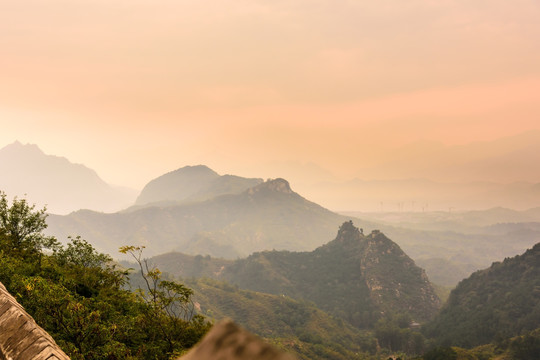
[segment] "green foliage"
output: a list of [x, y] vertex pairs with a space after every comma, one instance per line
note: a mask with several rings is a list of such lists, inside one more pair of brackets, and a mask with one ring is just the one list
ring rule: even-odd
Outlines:
[[439, 346], [429, 351], [420, 358], [424, 360], [444, 359], [467, 360], [537, 360], [540, 353], [540, 328], [523, 335], [511, 338], [505, 338], [498, 336], [495, 342], [470, 349], [465, 349], [458, 347]]
[[154, 327], [159, 330], [161, 337], [168, 345], [168, 352], [174, 352], [179, 346], [183, 348], [186, 344], [182, 333], [185, 329], [185, 323], [193, 320], [203, 323], [201, 315], [194, 315], [194, 307], [191, 297], [194, 291], [182, 284], [172, 281], [162, 279], [162, 274], [160, 270], [149, 265], [147, 260], [142, 258], [142, 252], [145, 247], [127, 246], [120, 247], [120, 253], [129, 254], [135, 259], [139, 268], [139, 272], [146, 286], [146, 289], [139, 288], [137, 292], [138, 298], [147, 305], [147, 309], [149, 317], [154, 323]]
[[333, 318], [308, 302], [295, 300], [285, 296], [267, 294], [239, 289], [226, 283], [208, 279], [189, 280], [189, 286], [195, 290], [194, 298], [201, 313], [214, 319], [231, 318], [251, 332], [260, 336], [274, 345], [292, 353], [299, 359], [364, 359], [376, 353], [376, 341], [369, 332], [357, 329], [340, 319]]
[[450, 347], [438, 347], [436, 348], [431, 350], [425, 354], [423, 356], [423, 360], [457, 360], [458, 355], [456, 351]]
[[[192, 291], [181, 284], [168, 281], [160, 283], [159, 292], [154, 294], [160, 303], [148, 302], [146, 298], [124, 289], [127, 280], [125, 271], [119, 270], [108, 255], [100, 254], [87, 242], [79, 237], [71, 239], [65, 248], [54, 240], [43, 236], [41, 232], [46, 226], [44, 209], [36, 211], [23, 200], [14, 200], [10, 207], [2, 192], [0, 199], [0, 280], [28, 312], [57, 342], [72, 359], [168, 359], [173, 354], [177, 354], [194, 345], [209, 328], [209, 324], [200, 317], [184, 318], [169, 310], [179, 303], [189, 303]], [[52, 250], [46, 254], [41, 251], [46, 247]], [[159, 277], [156, 269], [150, 276]]]
[[410, 329], [410, 325], [413, 319], [407, 314], [392, 314], [392, 315], [379, 319], [375, 325], [374, 332], [380, 346], [394, 352], [398, 351], [413, 355], [423, 354], [425, 347], [425, 338], [417, 331]]
[[540, 331], [536, 331], [517, 338], [511, 341], [509, 348], [510, 352], [514, 360], [534, 360], [538, 359], [540, 352]]
[[506, 259], [502, 262], [495, 263], [488, 269], [474, 273], [471, 277], [462, 281], [451, 293], [445, 306], [437, 318], [425, 327], [425, 334], [434, 339], [439, 345], [451, 345], [469, 348], [525, 333], [537, 328], [540, 323], [540, 243], [522, 255]]
[[0, 236], [2, 236], [2, 241], [0, 245], [1, 250], [9, 251], [11, 254], [28, 255], [29, 253], [36, 254], [43, 248], [50, 248], [56, 244], [55, 240], [49, 237], [45, 237], [41, 232], [47, 227], [46, 220], [46, 208], [39, 210], [35, 210], [35, 205], [29, 205], [25, 199], [20, 199], [14, 198], [10, 206], [6, 193], [0, 191]]

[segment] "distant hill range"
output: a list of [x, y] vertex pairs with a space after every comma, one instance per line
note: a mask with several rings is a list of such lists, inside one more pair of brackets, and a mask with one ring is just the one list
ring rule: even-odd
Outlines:
[[440, 306], [440, 302], [424, 272], [392, 241], [379, 231], [374, 231], [366, 236], [348, 220], [340, 226], [337, 236], [334, 240], [310, 252], [268, 251], [255, 253], [244, 259], [229, 261], [200, 256], [190, 257], [183, 254], [172, 253], [154, 257], [150, 261], [162, 270], [177, 276], [188, 277], [210, 277], [236, 285], [241, 288], [278, 295], [282, 295], [315, 303], [319, 308], [344, 319], [358, 327], [371, 327], [382, 314], [397, 313], [408, 313], [418, 321], [425, 321], [434, 316]]
[[82, 209], [111, 212], [120, 210], [132, 204], [136, 196], [136, 190], [112, 186], [103, 181], [94, 171], [82, 165], [72, 163], [65, 158], [45, 154], [35, 145], [28, 144], [24, 145], [19, 142], [15, 142], [0, 149], [0, 190], [5, 192], [9, 198], [17, 197], [26, 197], [30, 203], [34, 203], [40, 207], [46, 205], [49, 212], [63, 214]]
[[472, 347], [523, 334], [540, 327], [540, 242], [523, 254], [494, 263], [487, 269], [476, 272], [462, 282], [452, 291], [446, 304], [433, 322], [426, 327], [425, 332], [439, 343], [445, 345], [450, 344], [465, 347]]
[[[245, 256], [257, 251], [277, 249], [298, 251], [311, 250], [321, 245], [331, 238], [336, 228], [350, 218], [332, 212], [304, 198], [293, 191], [285, 179], [273, 179], [259, 184], [239, 193], [220, 195], [204, 201], [174, 202], [160, 202], [133, 208], [113, 214], [106, 214], [85, 210], [80, 211], [64, 216], [49, 216], [47, 233], [63, 239], [70, 235], [79, 235], [89, 240], [101, 251], [116, 255], [119, 246], [130, 244], [147, 246], [147, 255], [154, 255], [174, 250], [194, 255], [201, 254], [233, 259]], [[203, 173], [215, 179], [208, 184], [221, 184], [231, 179], [230, 177], [214, 177], [207, 168], [200, 167], [193, 169], [183, 169], [183, 173], [195, 171], [198, 177]], [[192, 186], [190, 191], [183, 194], [209, 194], [199, 189], [215, 189], [219, 188], [207, 184], [200, 187]], [[259, 180], [240, 179], [236, 184]]]
[[237, 194], [246, 190], [263, 182], [263, 179], [251, 178], [246, 178], [230, 175], [225, 175], [221, 176], [209, 168], [203, 165], [196, 166], [187, 166], [163, 175], [151, 181], [145, 186], [134, 204], [138, 206], [153, 204], [168, 204], [194, 202], [207, 200], [221, 195], [230, 194]]
[[379, 229], [392, 239], [427, 272], [431, 280], [439, 285], [453, 286], [476, 270], [484, 268], [498, 259], [519, 254], [540, 240], [540, 214], [537, 208], [519, 212], [498, 208], [485, 211], [465, 212], [448, 211], [440, 212], [348, 213], [340, 216], [298, 195], [283, 178], [264, 182], [260, 179], [251, 179], [228, 175], [220, 176], [205, 165], [184, 167], [152, 180], [141, 193], [138, 204], [118, 213], [108, 214], [84, 210], [64, 216], [53, 215], [48, 218], [49, 228], [47, 232], [63, 241], [68, 236], [81, 236], [90, 241], [101, 251], [117, 257], [119, 245], [147, 245], [146, 254], [150, 256], [175, 250], [186, 254], [203, 255], [233, 259], [247, 256], [254, 252], [269, 250], [310, 251], [323, 244], [333, 237], [337, 226], [350, 219], [365, 229]]

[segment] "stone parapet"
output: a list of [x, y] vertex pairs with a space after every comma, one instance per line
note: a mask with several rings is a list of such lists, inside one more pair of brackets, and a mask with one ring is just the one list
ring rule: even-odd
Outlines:
[[3, 360], [68, 360], [70, 359], [58, 346], [49, 334], [38, 325], [34, 320], [5, 288], [0, 282], [0, 359]]
[[281, 351], [266, 343], [263, 340], [243, 329], [230, 320], [225, 320], [215, 325], [201, 341], [185, 355], [176, 360], [214, 360], [218, 359], [223, 360], [295, 360], [294, 357]]

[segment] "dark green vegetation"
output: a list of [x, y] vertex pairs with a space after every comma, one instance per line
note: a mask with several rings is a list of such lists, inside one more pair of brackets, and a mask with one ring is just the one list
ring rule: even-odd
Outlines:
[[125, 272], [116, 268], [108, 255], [97, 253], [90, 244], [79, 238], [71, 239], [67, 246], [60, 246], [56, 239], [44, 236], [42, 230], [46, 227], [44, 210], [36, 210], [24, 200], [15, 199], [10, 206], [4, 193], [0, 193], [0, 280], [42, 328], [51, 334], [61, 348], [73, 359], [166, 359], [194, 345], [209, 328], [209, 324], [200, 316], [191, 316], [189, 308], [192, 291], [180, 284], [161, 280], [159, 272], [142, 270], [149, 283], [147, 290], [136, 294], [122, 288], [127, 280]]
[[226, 283], [208, 279], [203, 280], [199, 279], [186, 282], [194, 291], [194, 299], [202, 314], [214, 319], [231, 318], [250, 331], [262, 337], [267, 341], [292, 353], [299, 359], [363, 359], [376, 352], [376, 341], [370, 332], [359, 330], [341, 320], [333, 318], [310, 303], [294, 300], [288, 297], [243, 290]]
[[179, 276], [208, 276], [229, 282], [241, 288], [314, 302], [321, 309], [343, 319], [360, 328], [372, 328], [379, 318], [388, 314], [408, 313], [415, 321], [426, 321], [436, 313], [440, 304], [436, 295], [424, 272], [393, 242], [377, 231], [366, 236], [350, 222], [345, 222], [340, 228], [336, 239], [311, 252], [267, 251], [253, 254], [247, 258], [229, 262], [222, 260], [199, 256], [188, 261], [185, 255], [175, 254], [165, 255], [151, 259], [157, 266], [170, 273]]
[[467, 279], [463, 280], [451, 293], [447, 302], [436, 319], [425, 328], [425, 333], [443, 345], [453, 345], [465, 347], [471, 347], [514, 336], [540, 328], [540, 242], [522, 255], [511, 258], [507, 258], [502, 262], [495, 263], [488, 269], [476, 272]]
[[165, 254], [149, 259], [149, 263], [162, 269], [170, 276], [181, 276], [195, 292], [194, 298], [202, 314], [217, 319], [229, 317], [256, 334], [304, 359], [327, 359], [382, 358], [394, 352], [421, 354], [425, 348], [424, 337], [410, 326], [415, 320], [424, 321], [436, 313], [439, 302], [423, 271], [390, 240], [378, 231], [366, 236], [348, 220], [340, 228], [336, 239], [312, 252], [267, 251], [236, 261], [173, 253]]
[[149, 204], [164, 203], [172, 204], [185, 202], [184, 203], [204, 201], [221, 195], [232, 194], [238, 194], [246, 190], [263, 182], [263, 179], [246, 178], [230, 175], [226, 175], [220, 176], [214, 171], [203, 165], [196, 166], [187, 166], [163, 175], [153, 180], [146, 185], [136, 200], [135, 205], [140, 206], [148, 206]]
[[453, 346], [439, 346], [432, 349], [425, 353], [422, 357], [413, 359], [432, 360], [538, 360], [540, 352], [540, 329], [538, 329], [519, 336], [505, 339], [500, 338], [495, 342], [470, 349], [466, 349]]
[[236, 262], [224, 270], [222, 277], [242, 288], [289, 296], [312, 301], [322, 309], [342, 318], [359, 327], [371, 327], [381, 314], [408, 312], [416, 321], [424, 321], [432, 317], [439, 308], [439, 301], [423, 270], [415, 266], [414, 262], [393, 242], [377, 231], [365, 236], [350, 222], [345, 222], [341, 227], [335, 240], [309, 253], [296, 253], [285, 251], [277, 251], [257, 253]]
[[[281, 295], [275, 295], [241, 289], [237, 286], [225, 282], [207, 278], [199, 279], [192, 278], [182, 281], [194, 291], [192, 298], [195, 310], [209, 319], [218, 320], [229, 318], [234, 320], [238, 324], [272, 344], [286, 351], [294, 354], [299, 359], [378, 359], [380, 354], [373, 332], [356, 328], [341, 319], [336, 318], [317, 308], [313, 303], [297, 300]], [[144, 280], [134, 271], [130, 281], [132, 288], [144, 287]], [[163, 278], [173, 278], [170, 274], [163, 272]], [[132, 267], [139, 267], [135, 263]]]
[[113, 214], [106, 214], [87, 211], [81, 211], [65, 216], [50, 216], [48, 233], [60, 238], [75, 234], [91, 240], [98, 250], [108, 253], [114, 253], [118, 247], [126, 244], [147, 245], [147, 255], [156, 255], [157, 251], [164, 252], [176, 250], [195, 255], [200, 254], [231, 258], [246, 256], [256, 251], [274, 249], [285, 249], [297, 251], [311, 250], [325, 242], [332, 237], [337, 227], [348, 218], [331, 212], [305, 199], [291, 190], [288, 183], [282, 179], [275, 179], [258, 185], [238, 194], [223, 195], [204, 201], [178, 205], [151, 206]]
[[[427, 342], [419, 332], [410, 329], [411, 321], [415, 319], [411, 312], [398, 311], [407, 305], [407, 294], [400, 293], [386, 304], [385, 311], [377, 306], [391, 298], [392, 292], [380, 290], [400, 289], [396, 284], [408, 284], [404, 279], [407, 267], [397, 265], [408, 263], [406, 255], [401, 255], [401, 250], [377, 230], [366, 237], [348, 221], [341, 228], [335, 240], [309, 253], [294, 253], [286, 251], [268, 251], [256, 253], [245, 259], [233, 261], [200, 256], [195, 257], [172, 253], [156, 257], [151, 260], [171, 273], [190, 277], [205, 276], [228, 281], [236, 285], [221, 285], [231, 293], [242, 293], [244, 288], [311, 301], [318, 307], [357, 326], [366, 326], [372, 330], [379, 346], [390, 353], [400, 352], [402, 358], [411, 358], [412, 354], [423, 353], [428, 346], [432, 349], [425, 354], [425, 359], [487, 360], [491, 359], [508, 360], [537, 359], [540, 341], [540, 243], [524, 254], [492, 265], [489, 269], [477, 272], [464, 281], [453, 291], [447, 304], [433, 322], [423, 326], [422, 333], [430, 338]], [[372, 314], [380, 314], [375, 320], [355, 322], [356, 317], [343, 312], [354, 308], [354, 301]], [[226, 307], [218, 312], [219, 316], [240, 316]], [[363, 291], [368, 287], [369, 281], [374, 281], [372, 296], [365, 297]], [[360, 276], [367, 275], [367, 281], [358, 276], [355, 282], [348, 278], [354, 268]], [[253, 310], [243, 309], [241, 313], [248, 314]], [[383, 352], [377, 352], [378, 358], [384, 358]], [[215, 304], [207, 307], [211, 310], [218, 308]], [[415, 300], [412, 308], [422, 302]], [[254, 326], [253, 331], [262, 331]], [[365, 251], [371, 245], [372, 251]], [[379, 303], [371, 300], [381, 299]]]

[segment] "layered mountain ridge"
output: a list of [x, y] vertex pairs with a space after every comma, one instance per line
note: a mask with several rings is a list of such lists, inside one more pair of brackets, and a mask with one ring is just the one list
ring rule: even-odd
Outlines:
[[282, 249], [298, 251], [311, 250], [327, 241], [342, 222], [348, 219], [307, 200], [292, 190], [285, 179], [274, 179], [263, 182], [240, 193], [220, 195], [204, 201], [168, 204], [157, 203], [113, 214], [105, 214], [89, 211], [80, 211], [64, 216], [49, 216], [47, 233], [62, 239], [68, 236], [78, 235], [90, 240], [101, 251], [116, 255], [118, 247], [126, 244], [145, 245], [149, 255], [175, 250], [194, 255], [201, 254], [235, 259], [261, 250]]

